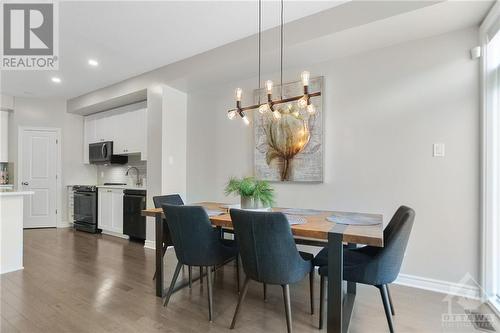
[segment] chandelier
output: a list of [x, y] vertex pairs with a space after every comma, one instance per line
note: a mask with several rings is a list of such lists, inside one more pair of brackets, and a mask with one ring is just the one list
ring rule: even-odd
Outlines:
[[301, 79], [303, 87], [303, 94], [296, 96], [287, 98], [283, 98], [283, 58], [284, 14], [284, 1], [281, 0], [280, 31], [280, 98], [273, 101], [272, 95], [273, 83], [270, 79], [265, 82], [267, 101], [262, 102], [260, 97], [261, 81], [261, 45], [262, 15], [262, 0], [258, 0], [258, 75], [259, 101], [257, 104], [249, 106], [242, 106], [241, 102], [243, 91], [241, 88], [237, 88], [235, 93], [236, 101], [236, 108], [227, 111], [227, 115], [230, 120], [234, 119], [236, 115], [240, 116], [247, 126], [250, 122], [244, 111], [252, 111], [256, 109], [262, 114], [271, 113], [276, 120], [281, 118], [281, 113], [274, 106], [297, 101], [297, 105], [299, 109], [306, 110], [311, 115], [316, 112], [315, 106], [311, 102], [311, 97], [321, 96], [321, 92], [309, 92], [310, 74], [308, 71], [303, 71], [301, 75]]

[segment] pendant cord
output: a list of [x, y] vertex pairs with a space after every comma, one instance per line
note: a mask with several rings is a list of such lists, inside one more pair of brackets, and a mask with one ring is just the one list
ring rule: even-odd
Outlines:
[[261, 6], [262, 8], [262, 0], [259, 0], [258, 3], [258, 97], [259, 105], [261, 102], [261, 51], [261, 28], [262, 24], [261, 20], [262, 12]]
[[281, 99], [283, 99], [283, 52], [284, 46], [283, 48], [284, 28], [284, 0], [281, 0], [281, 28], [280, 49], [280, 81]]

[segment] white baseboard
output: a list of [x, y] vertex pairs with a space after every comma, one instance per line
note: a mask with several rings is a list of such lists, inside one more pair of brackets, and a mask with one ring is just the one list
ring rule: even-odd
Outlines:
[[[500, 318], [500, 302], [495, 299], [491, 299], [487, 301], [487, 304], [494, 313]], [[494, 296], [495, 298], [497, 297], [495, 296]]]
[[445, 294], [450, 295], [479, 299], [480, 297], [480, 291], [478, 286], [474, 286], [462, 284], [458, 283], [428, 278], [405, 274], [399, 274], [398, 279], [393, 283], [397, 284], [415, 288], [427, 290]]
[[73, 223], [71, 222], [62, 221], [58, 226], [57, 224], [57, 228], [69, 228], [73, 227]]
[[155, 250], [156, 250], [155, 243], [155, 241], [147, 240], [145, 240], [144, 244], [144, 248]]
[[111, 231], [106, 230], [102, 230], [102, 234], [104, 234], [108, 235], [125, 239], [129, 240], [129, 237], [130, 236], [119, 233]]
[[1, 272], [0, 275], [13, 272], [21, 270], [24, 270], [24, 266], [21, 266], [23, 267], [11, 269]]

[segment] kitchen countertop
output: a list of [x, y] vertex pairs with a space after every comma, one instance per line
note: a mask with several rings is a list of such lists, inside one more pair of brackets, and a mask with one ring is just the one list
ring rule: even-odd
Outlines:
[[142, 187], [131, 185], [97, 185], [97, 188], [103, 188], [118, 189], [137, 190], [142, 190], [146, 191], [146, 187]]
[[32, 191], [18, 191], [12, 190], [0, 189], [0, 196], [19, 196], [28, 195], [32, 195], [35, 193]]

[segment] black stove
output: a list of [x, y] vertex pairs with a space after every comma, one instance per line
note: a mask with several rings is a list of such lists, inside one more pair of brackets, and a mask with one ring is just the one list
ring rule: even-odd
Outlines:
[[73, 189], [76, 193], [76, 191], [81, 192], [97, 192], [97, 187], [93, 185], [75, 185], [74, 187], [73, 185]]

